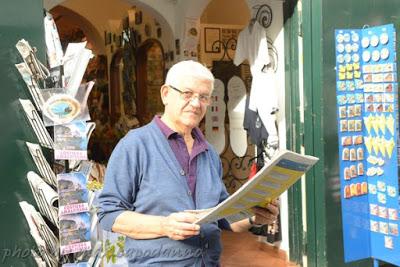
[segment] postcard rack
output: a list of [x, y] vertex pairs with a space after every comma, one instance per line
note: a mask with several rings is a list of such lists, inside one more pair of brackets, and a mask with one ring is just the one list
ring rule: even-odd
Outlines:
[[22, 39], [15, 45], [22, 59], [21, 63], [16, 62], [16, 67], [27, 87], [31, 99], [19, 99], [19, 104], [24, 115], [26, 126], [31, 129], [37, 143], [25, 142], [24, 151], [32, 160], [36, 169], [27, 173], [27, 179], [36, 203], [20, 202], [20, 206], [29, 226], [29, 231], [37, 246], [37, 251], [32, 250], [32, 255], [38, 266], [48, 266], [53, 267], [65, 265], [72, 266], [100, 266], [102, 248], [99, 237], [96, 212], [93, 206], [94, 193], [87, 188], [87, 183], [91, 168], [91, 164], [88, 160], [87, 147], [90, 135], [94, 129], [95, 125], [90, 119], [86, 103], [89, 94], [95, 82], [82, 83], [82, 79], [89, 61], [93, 56], [92, 51], [86, 48], [86, 42], [69, 44], [65, 53], [62, 49], [56, 26], [53, 19], [49, 13], [45, 12], [44, 20], [46, 41], [47, 64], [43, 64], [36, 56], [36, 48], [31, 47], [28, 41]]

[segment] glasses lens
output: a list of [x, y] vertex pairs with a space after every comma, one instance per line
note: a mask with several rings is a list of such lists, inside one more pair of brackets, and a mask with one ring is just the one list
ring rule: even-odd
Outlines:
[[199, 99], [202, 104], [210, 104], [211, 100], [210, 96], [206, 95], [199, 95]]
[[181, 98], [182, 96], [183, 100], [188, 101], [192, 100], [193, 98], [194, 93], [190, 91], [186, 91], [181, 93]]

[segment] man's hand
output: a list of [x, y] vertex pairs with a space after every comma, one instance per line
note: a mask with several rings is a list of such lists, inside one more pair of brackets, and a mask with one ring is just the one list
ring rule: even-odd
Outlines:
[[196, 214], [188, 212], [179, 212], [177, 213], [173, 213], [166, 217], [162, 221], [161, 226], [165, 235], [174, 240], [181, 240], [186, 239], [199, 234], [200, 226], [193, 223], [198, 219]]
[[279, 200], [273, 200], [272, 202], [268, 204], [265, 208], [259, 207], [255, 207], [252, 209], [255, 214], [255, 217], [254, 222], [256, 224], [270, 224], [274, 223], [277, 219], [279, 212], [280, 203]]

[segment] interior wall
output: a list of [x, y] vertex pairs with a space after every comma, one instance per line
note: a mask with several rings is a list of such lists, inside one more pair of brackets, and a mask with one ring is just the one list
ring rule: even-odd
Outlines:
[[88, 48], [92, 50], [94, 54], [106, 54], [103, 35], [101, 35], [97, 28], [91, 22], [81, 15], [64, 6], [57, 6], [51, 10], [51, 13], [56, 22], [58, 29], [62, 28], [65, 32], [72, 31], [79, 28], [83, 31], [88, 42]]
[[108, 23], [109, 20], [117, 20], [122, 18], [127, 15], [127, 11], [131, 6], [128, 1], [120, 0], [114, 0], [111, 2], [108, 0], [87, 0], [83, 1], [79, 0], [68, 0], [62, 2], [61, 5], [74, 11], [82, 16], [92, 23], [99, 33], [103, 33], [105, 29], [109, 29], [110, 25]]
[[213, 0], [209, 2], [209, 3], [203, 13], [201, 14], [200, 21], [203, 24], [220, 24], [231, 25], [229, 24], [238, 25], [247, 25], [250, 17], [250, 13], [247, 5], [245, 0], [232, 0], [228, 1], [224, 0]]

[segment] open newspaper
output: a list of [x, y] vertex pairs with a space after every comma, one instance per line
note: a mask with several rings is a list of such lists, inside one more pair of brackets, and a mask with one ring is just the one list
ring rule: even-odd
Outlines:
[[195, 223], [200, 224], [216, 221], [222, 218], [226, 218], [231, 223], [252, 216], [251, 208], [257, 206], [265, 207], [266, 205], [285, 191], [292, 185], [318, 161], [318, 158], [300, 154], [290, 151], [282, 150], [256, 174], [252, 179], [248, 181], [237, 191], [224, 201], [215, 207], [210, 209], [195, 211], [199, 215], [199, 219]]

